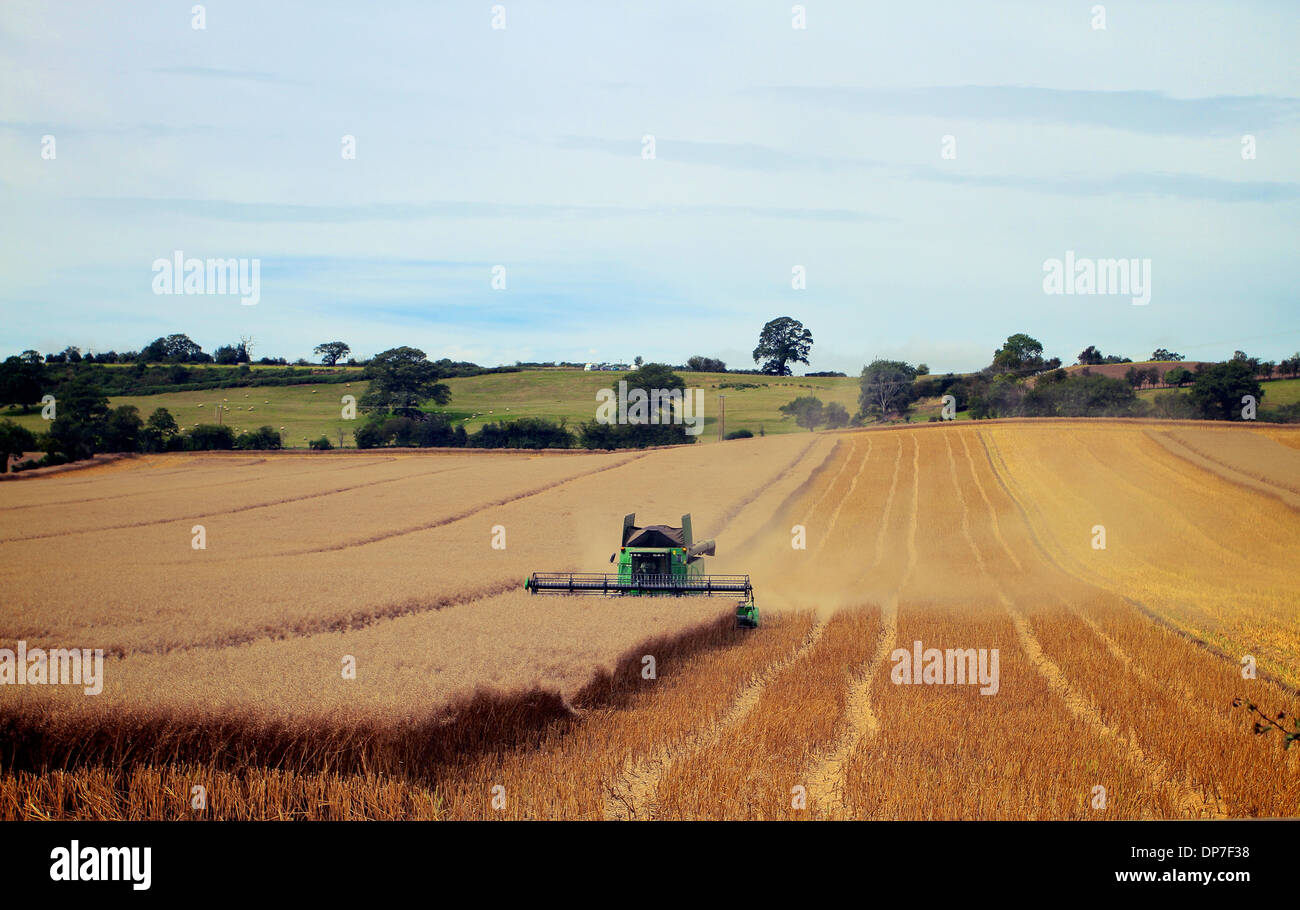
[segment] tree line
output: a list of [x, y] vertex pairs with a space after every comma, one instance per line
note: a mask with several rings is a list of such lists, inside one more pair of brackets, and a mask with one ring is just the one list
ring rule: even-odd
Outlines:
[[[394, 447], [549, 448], [617, 449], [695, 443], [695, 438], [665, 410], [658, 416], [663, 422], [606, 424], [591, 419], [572, 430], [564, 422], [529, 417], [487, 423], [472, 435], [445, 415], [426, 408], [449, 404], [452, 392], [443, 380], [452, 375], [440, 361], [430, 361], [422, 350], [405, 346], [384, 351], [370, 360], [361, 375], [369, 384], [357, 405], [365, 420], [353, 433], [358, 448]], [[283, 447], [282, 435], [269, 425], [242, 434], [225, 425], [201, 424], [182, 430], [166, 408], [155, 409], [146, 420], [133, 404], [110, 408], [108, 397], [92, 377], [84, 374], [65, 382], [55, 400], [55, 416], [48, 430], [38, 435], [9, 420], [0, 421], [0, 471], [6, 470], [11, 456], [40, 450], [44, 457], [22, 463], [22, 469], [60, 464], [105, 453], [256, 449], [274, 450]], [[631, 388], [685, 390], [685, 381], [664, 364], [646, 364], [622, 377]], [[327, 437], [321, 437], [308, 443], [313, 450], [333, 448]]]
[[[1092, 365], [1133, 363], [1129, 358], [1103, 354], [1091, 344], [1076, 357], [1081, 370], [1066, 371], [1057, 357], [1045, 358], [1042, 344], [1025, 333], [1012, 334], [993, 354], [990, 365], [972, 374], [931, 376], [927, 366], [880, 358], [863, 367], [859, 380], [858, 412], [850, 418], [839, 403], [824, 404], [814, 396], [800, 396], [779, 409], [794, 418], [797, 425], [812, 430], [820, 426], [831, 428], [912, 417], [914, 405], [920, 400], [952, 396], [954, 412], [966, 412], [973, 419], [1004, 417], [1151, 417], [1224, 420], [1241, 419], [1243, 398], [1250, 395], [1259, 406], [1266, 396], [1259, 379], [1300, 375], [1300, 352], [1275, 364], [1238, 351], [1224, 363], [1196, 363], [1192, 369], [1178, 366], [1165, 370], [1155, 366], [1132, 366], [1121, 379], [1091, 372]], [[1257, 412], [1259, 419], [1277, 422], [1300, 422], [1300, 403]], [[1152, 353], [1151, 362], [1181, 363], [1185, 356], [1160, 348]], [[1173, 390], [1157, 393], [1150, 402], [1135, 394], [1142, 387], [1156, 387], [1162, 382]]]

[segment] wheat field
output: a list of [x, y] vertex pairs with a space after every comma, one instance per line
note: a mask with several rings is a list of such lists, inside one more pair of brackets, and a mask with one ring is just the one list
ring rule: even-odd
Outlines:
[[[103, 648], [103, 694], [86, 697], [78, 687], [0, 685], [0, 818], [541, 819], [1089, 819], [1290, 816], [1300, 814], [1300, 751], [1252, 731], [1252, 717], [1232, 702], [1242, 696], [1273, 714], [1300, 709], [1299, 432], [1174, 422], [1036, 420], [945, 424], [781, 436], [702, 447], [609, 453], [357, 453], [154, 456], [0, 486], [0, 646]], [[629, 511], [642, 523], [671, 523], [691, 511], [697, 536], [718, 538], [711, 572], [749, 572], [764, 618], [758, 631], [735, 630], [727, 599], [530, 597], [521, 584], [531, 570], [602, 571]], [[919, 647], [998, 655], [996, 684], [899, 682], [897, 653]]]

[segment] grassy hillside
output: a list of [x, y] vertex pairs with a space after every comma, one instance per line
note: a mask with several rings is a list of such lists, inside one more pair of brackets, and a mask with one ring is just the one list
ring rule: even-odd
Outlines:
[[[623, 372], [589, 372], [556, 369], [476, 376], [446, 380], [452, 391], [451, 403], [441, 411], [463, 422], [470, 433], [485, 422], [524, 416], [568, 419], [570, 427], [595, 417], [597, 391], [605, 388], [616, 389]], [[761, 428], [767, 433], [804, 432], [777, 409], [800, 395], [813, 395], [825, 402], [837, 401], [853, 414], [857, 409], [857, 377], [833, 378], [777, 377], [681, 371], [687, 388], [704, 390], [705, 427], [700, 442], [716, 441], [720, 394], [725, 396], [726, 430], [748, 429], [757, 434]], [[721, 388], [730, 384], [758, 386], [754, 388]]]
[[[156, 408], [166, 407], [184, 429], [199, 423], [217, 423], [217, 407], [223, 407], [222, 422], [244, 432], [266, 424], [281, 432], [286, 447], [300, 447], [324, 434], [337, 446], [341, 429], [345, 446], [353, 446], [351, 433], [358, 423], [342, 419], [340, 397], [349, 393], [360, 398], [368, 383], [359, 379], [351, 383], [240, 388], [111, 398], [111, 405], [133, 404], [145, 418]], [[453, 397], [445, 408], [432, 408], [474, 432], [485, 423], [519, 417], [565, 418], [571, 428], [595, 416], [597, 390], [615, 387], [622, 373], [551, 368], [447, 379]], [[698, 441], [706, 444], [717, 440], [719, 395], [726, 395], [726, 431], [742, 429], [770, 434], [805, 432], [779, 411], [780, 406], [801, 395], [813, 395], [825, 402], [840, 402], [851, 414], [857, 411], [858, 377], [812, 378], [681, 372], [688, 388], [704, 389], [705, 428]], [[1263, 382], [1265, 409], [1300, 401], [1300, 378]], [[940, 412], [939, 398], [917, 401], [912, 420], [921, 423]], [[37, 411], [26, 415], [0, 413], [37, 433], [47, 427]], [[1160, 390], [1142, 390], [1137, 395], [1150, 401]], [[967, 411], [958, 413], [957, 420], [969, 419]], [[729, 385], [756, 386], [752, 388], [723, 388]]]
[[[1300, 401], [1300, 379], [1268, 380], [1260, 383], [1262, 389], [1264, 393], [1261, 406], [1266, 409], [1270, 409]], [[1137, 392], [1138, 396], [1149, 401], [1162, 392], [1173, 391], [1169, 389], [1148, 389]], [[1187, 392], [1191, 386], [1186, 386], [1180, 391]]]
[[[218, 407], [226, 408], [219, 421], [244, 432], [268, 424], [281, 432], [287, 447], [304, 447], [307, 440], [327, 434], [334, 445], [338, 445], [338, 430], [343, 428], [345, 445], [352, 446], [351, 432], [356, 422], [341, 419], [341, 396], [348, 394], [361, 395], [367, 383], [359, 381], [348, 384], [296, 385], [222, 389], [109, 398], [112, 407], [127, 404], [137, 406], [142, 418], [147, 418], [156, 408], [167, 408], [183, 430], [199, 423], [218, 423]], [[36, 433], [48, 427], [37, 411], [26, 416], [5, 415]]]
[[[359, 380], [352, 383], [238, 388], [110, 398], [111, 406], [136, 405], [143, 419], [160, 406], [168, 409], [183, 429], [198, 423], [216, 423], [218, 406], [226, 407], [221, 421], [242, 431], [268, 425], [282, 432], [286, 447], [300, 447], [324, 434], [337, 446], [341, 429], [346, 447], [353, 445], [351, 433], [358, 423], [342, 419], [340, 397], [348, 393], [361, 397], [368, 383]], [[570, 427], [595, 417], [597, 390], [616, 387], [621, 374], [555, 368], [447, 379], [453, 397], [445, 408], [431, 408], [463, 424], [470, 433], [489, 422], [520, 417], [566, 418]], [[777, 409], [799, 395], [815, 395], [825, 402], [838, 401], [852, 414], [857, 410], [857, 377], [809, 378], [683, 372], [687, 387], [704, 389], [705, 428], [698, 441], [716, 442], [719, 395], [726, 395], [726, 431], [744, 428], [769, 434], [804, 432]], [[38, 433], [47, 428], [38, 411], [28, 415], [2, 414]], [[748, 384], [757, 388], [720, 388], [727, 384]]]

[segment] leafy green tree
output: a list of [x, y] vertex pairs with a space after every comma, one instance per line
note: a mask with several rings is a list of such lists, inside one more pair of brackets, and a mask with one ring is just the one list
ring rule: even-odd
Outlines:
[[183, 333], [178, 333], [156, 339], [140, 351], [140, 359], [149, 363], [169, 362], [173, 363], [192, 362], [200, 362], [205, 357], [200, 346]]
[[56, 400], [56, 417], [52, 422], [45, 438], [45, 447], [49, 454], [59, 453], [71, 460], [87, 459], [103, 446], [106, 419], [109, 414], [108, 400], [100, 388], [83, 372], [60, 387]]
[[993, 378], [978, 396], [972, 396], [970, 408], [972, 417], [983, 418], [1009, 417], [1019, 414], [1022, 402], [1026, 395], [1025, 385], [1009, 374], [1002, 374]]
[[1242, 406], [1241, 399], [1247, 395], [1254, 396], [1257, 403], [1262, 402], [1264, 393], [1247, 358], [1236, 358], [1224, 363], [1207, 365], [1196, 374], [1190, 393], [1192, 402], [1203, 416], [1209, 419], [1235, 419], [1240, 413]]
[[335, 366], [339, 360], [347, 356], [351, 351], [350, 346], [340, 341], [334, 341], [319, 344], [315, 346], [314, 353], [322, 358], [322, 363], [329, 366]]
[[813, 341], [811, 332], [799, 321], [786, 315], [769, 321], [761, 331], [758, 344], [752, 353], [754, 362], [762, 361], [761, 372], [773, 375], [791, 375], [790, 364], [797, 362], [807, 364]]
[[1150, 361], [1182, 361], [1185, 359], [1184, 355], [1167, 350], [1163, 348], [1158, 348], [1151, 354]]
[[1044, 370], [1045, 361], [1042, 356], [1043, 347], [1040, 342], [1024, 333], [1017, 333], [1008, 337], [1002, 347], [995, 351], [992, 362], [992, 371], [1000, 373], [1011, 373], [1018, 376], [1028, 375]]
[[222, 365], [233, 365], [239, 362], [239, 353], [236, 347], [232, 345], [222, 345], [215, 350], [213, 355], [215, 363]]
[[41, 364], [22, 357], [9, 357], [0, 366], [0, 405], [10, 404], [17, 405], [26, 410], [41, 400], [44, 375], [44, 369]]
[[880, 420], [892, 415], [902, 415], [916, 399], [917, 395], [914, 381], [917, 375], [915, 368], [902, 361], [878, 359], [863, 368], [860, 378], [859, 412], [863, 417], [870, 416]]
[[438, 381], [442, 377], [439, 368], [428, 361], [424, 352], [415, 348], [404, 346], [380, 352], [368, 363], [364, 374], [370, 381], [369, 388], [358, 404], [365, 413], [389, 413], [418, 420], [424, 417], [421, 405], [429, 401], [442, 406], [450, 400], [450, 387]]
[[1180, 387], [1186, 383], [1191, 381], [1193, 374], [1185, 368], [1181, 367], [1175, 367], [1165, 373], [1163, 379], [1166, 384]]
[[36, 449], [36, 436], [29, 430], [9, 420], [0, 421], [0, 473], [7, 473], [10, 458]]
[[179, 428], [174, 418], [166, 408], [157, 408], [150, 414], [140, 435], [140, 443], [143, 450], [149, 452], [161, 452], [170, 450], [179, 434]]
[[1094, 345], [1090, 345], [1077, 356], [1077, 363], [1084, 365], [1101, 365], [1104, 361], [1103, 355]]
[[830, 429], [837, 429], [848, 425], [850, 421], [850, 415], [846, 408], [838, 402], [830, 402], [824, 406], [823, 415], [826, 426]]
[[696, 372], [710, 372], [723, 373], [727, 371], [725, 362], [719, 359], [695, 355], [687, 359], [686, 364], [687, 369]]
[[[670, 366], [660, 363], [646, 363], [635, 370], [625, 374], [622, 378], [627, 384], [628, 390], [641, 389], [650, 397], [653, 390], [678, 391], [685, 393], [686, 386], [683, 378], [672, 370]], [[671, 407], [666, 399], [660, 399], [659, 424], [672, 424]], [[647, 409], [653, 404], [653, 398], [649, 397]]]
[[138, 408], [132, 405], [121, 405], [107, 413], [102, 421], [97, 450], [111, 452], [138, 452], [140, 435], [144, 423], [139, 416]]
[[817, 426], [822, 425], [825, 421], [824, 405], [820, 399], [814, 396], [800, 396], [780, 407], [778, 411], [794, 417], [796, 425], [814, 431]]
[[107, 415], [109, 409], [108, 400], [101, 388], [85, 375], [79, 375], [71, 381], [63, 384], [59, 389], [56, 402], [57, 417], [65, 416], [82, 422], [91, 423]]
[[1069, 374], [1060, 371], [1039, 379], [1031, 390], [1025, 391], [1018, 401], [1011, 397], [1006, 389], [990, 389], [991, 402], [988, 416], [1006, 417], [1021, 414], [1028, 416], [1090, 417], [1105, 416], [1126, 416], [1134, 414], [1140, 402], [1130, 381], [1098, 375]]

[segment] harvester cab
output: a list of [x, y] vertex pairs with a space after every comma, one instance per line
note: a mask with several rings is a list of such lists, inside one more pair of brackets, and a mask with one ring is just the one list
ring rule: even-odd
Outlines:
[[639, 526], [635, 525], [635, 512], [624, 517], [619, 549], [609, 559], [617, 565], [614, 574], [534, 573], [525, 581], [526, 589], [535, 594], [584, 594], [618, 596], [739, 596], [736, 611], [737, 625], [744, 628], [758, 627], [759, 615], [748, 575], [709, 575], [704, 573], [702, 559], [716, 553], [715, 540], [694, 541], [690, 514], [682, 515], [682, 526], [657, 525]]

